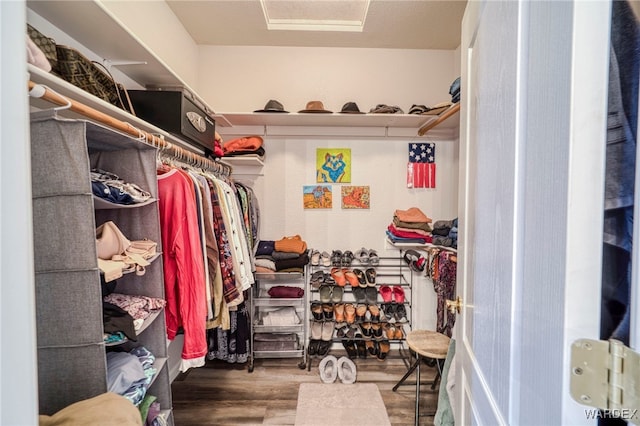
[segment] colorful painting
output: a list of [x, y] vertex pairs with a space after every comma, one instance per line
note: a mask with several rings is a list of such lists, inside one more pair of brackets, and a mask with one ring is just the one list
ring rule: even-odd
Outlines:
[[369, 186], [341, 186], [342, 209], [370, 209], [370, 190]]
[[329, 185], [305, 185], [303, 188], [303, 203], [304, 209], [332, 209], [332, 187]]
[[321, 183], [347, 183], [351, 182], [351, 150], [348, 148], [331, 148], [333, 149], [317, 148], [316, 171], [316, 182]]

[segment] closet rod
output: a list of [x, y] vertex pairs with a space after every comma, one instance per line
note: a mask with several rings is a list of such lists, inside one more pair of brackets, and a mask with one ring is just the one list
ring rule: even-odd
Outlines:
[[42, 85], [29, 81], [28, 86], [30, 94], [33, 89], [37, 87], [45, 92], [34, 96], [64, 107], [68, 107], [68, 109], [128, 134], [137, 138], [144, 137], [144, 141], [149, 144], [160, 149], [161, 153], [166, 153], [177, 159], [185, 161], [195, 166], [209, 169], [214, 172], [230, 176], [232, 171], [231, 166], [216, 162], [166, 141], [162, 138], [137, 128], [129, 123], [114, 118], [79, 102], [61, 95], [54, 91]]
[[427, 133], [427, 131], [435, 127], [447, 119], [454, 114], [459, 111], [460, 107], [459, 101], [439, 115], [437, 119], [428, 123], [422, 127], [418, 131], [418, 136], [422, 136]]

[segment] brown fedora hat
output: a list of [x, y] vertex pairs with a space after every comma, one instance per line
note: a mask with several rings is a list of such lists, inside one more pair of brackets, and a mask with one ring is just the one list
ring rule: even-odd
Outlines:
[[306, 108], [297, 112], [302, 113], [331, 113], [333, 112], [325, 109], [324, 108], [324, 104], [320, 101], [310, 101], [306, 104]]

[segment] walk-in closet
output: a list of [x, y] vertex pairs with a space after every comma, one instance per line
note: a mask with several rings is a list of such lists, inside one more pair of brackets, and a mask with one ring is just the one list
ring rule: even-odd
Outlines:
[[[634, 368], [619, 368], [637, 360], [637, 257], [632, 242], [638, 230], [633, 226], [640, 36], [638, 0], [538, 2], [519, 1], [263, 0], [232, 1], [18, 0], [0, 3], [2, 73], [0, 182], [2, 395], [0, 425], [90, 424], [164, 426], [251, 424], [296, 425], [637, 424]], [[321, 13], [319, 22], [302, 14]]]

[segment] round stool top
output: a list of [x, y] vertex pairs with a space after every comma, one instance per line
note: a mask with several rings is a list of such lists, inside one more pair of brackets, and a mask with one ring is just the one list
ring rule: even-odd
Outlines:
[[422, 356], [425, 356], [434, 359], [444, 359], [446, 358], [450, 342], [450, 338], [443, 334], [434, 331], [424, 330], [414, 330], [407, 333], [406, 338], [406, 342], [410, 349]]

